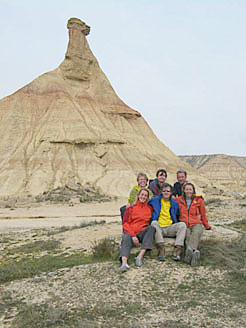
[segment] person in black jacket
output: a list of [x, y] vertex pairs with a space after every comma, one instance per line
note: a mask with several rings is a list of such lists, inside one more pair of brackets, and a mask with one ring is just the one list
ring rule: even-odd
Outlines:
[[187, 182], [187, 172], [184, 170], [181, 169], [177, 171], [177, 179], [178, 181], [174, 184], [173, 191], [173, 196], [181, 196], [183, 191], [182, 188], [185, 182]]
[[149, 188], [152, 192], [154, 196], [156, 196], [161, 195], [162, 191], [162, 187], [165, 182], [167, 177], [167, 173], [165, 169], [158, 169], [158, 171], [156, 173], [156, 179], [152, 180], [149, 181]]

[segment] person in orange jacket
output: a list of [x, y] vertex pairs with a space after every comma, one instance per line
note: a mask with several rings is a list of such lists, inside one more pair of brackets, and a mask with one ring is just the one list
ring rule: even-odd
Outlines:
[[186, 250], [185, 257], [184, 261], [192, 266], [196, 266], [199, 265], [200, 257], [200, 252], [198, 249], [199, 243], [205, 227], [206, 230], [211, 230], [211, 226], [209, 225], [208, 220], [206, 216], [206, 211], [204, 201], [202, 196], [196, 196], [195, 192], [195, 188], [193, 184], [187, 181], [183, 186], [183, 196], [176, 197], [176, 201], [178, 202], [180, 214], [178, 221], [185, 222], [187, 227], [186, 238]]
[[139, 191], [138, 198], [136, 204], [126, 209], [123, 219], [123, 232], [121, 245], [120, 252], [120, 257], [122, 264], [119, 268], [119, 271], [123, 272], [128, 270], [129, 266], [127, 262], [129, 257], [131, 248], [135, 245], [138, 246], [141, 242], [141, 251], [135, 259], [135, 263], [138, 268], [142, 265], [142, 259], [147, 249], [152, 249], [153, 241], [154, 241], [155, 229], [149, 225], [151, 216], [153, 211], [151, 206], [147, 204], [149, 197], [149, 189], [144, 188]]

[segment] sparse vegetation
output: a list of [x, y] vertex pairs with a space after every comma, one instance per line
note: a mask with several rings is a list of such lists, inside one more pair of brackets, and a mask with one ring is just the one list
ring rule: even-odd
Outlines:
[[219, 267], [227, 270], [230, 272], [243, 273], [242, 269], [246, 267], [246, 234], [244, 234], [238, 239], [233, 241], [228, 243], [228, 242], [215, 239], [206, 240], [201, 242], [201, 250], [202, 258], [201, 256], [202, 265], [207, 266], [207, 265]]
[[246, 231], [246, 220], [245, 218], [239, 221], [235, 221], [227, 225], [232, 227], [234, 228], [242, 231]]
[[[116, 260], [119, 255], [119, 247], [114, 239], [105, 239], [93, 244], [92, 253], [86, 254], [83, 252], [79, 252], [75, 254], [51, 254], [38, 257], [23, 257], [18, 260], [6, 257], [0, 265], [0, 284], [10, 281], [31, 277], [44, 272], [52, 272], [61, 268], [71, 267], [90, 263], [108, 261], [114, 259]], [[8, 251], [7, 255], [10, 255], [22, 253], [28, 254], [57, 248], [60, 244], [60, 241], [51, 240], [49, 241], [43, 241], [31, 243], [14, 248]]]
[[119, 256], [119, 246], [115, 241], [114, 239], [104, 238], [106, 239], [101, 240], [94, 244], [93, 248], [92, 249], [92, 254], [95, 259], [100, 259], [104, 258], [106, 260], [116, 260]]
[[85, 228], [88, 227], [97, 225], [101, 225], [106, 224], [106, 221], [104, 220], [99, 221], [95, 220], [94, 221], [88, 222], [82, 222], [78, 225], [68, 226], [62, 226], [55, 230], [51, 231], [50, 231], [46, 234], [49, 236], [61, 233], [72, 230], [77, 229]]
[[223, 203], [222, 202], [220, 198], [210, 198], [206, 200], [205, 201], [205, 205], [207, 206], [214, 205], [219, 206]]
[[246, 203], [240, 203], [239, 206], [244, 207], [246, 207]]
[[59, 187], [50, 191], [47, 191], [35, 197], [36, 201], [39, 202], [62, 203], [67, 203], [73, 199], [79, 199], [80, 203], [89, 202], [104, 202], [111, 201], [112, 197], [104, 194], [99, 188], [92, 186], [88, 184], [84, 186], [77, 184], [70, 185], [68, 184], [63, 187]]
[[[0, 265], [0, 284], [5, 282], [12, 281], [25, 278], [32, 277], [43, 272], [52, 272], [58, 269], [62, 268], [71, 267], [79, 265], [91, 263], [95, 262], [95, 260], [92, 256], [81, 253], [69, 255], [64, 254], [56, 255], [57, 256], [48, 255], [42, 256], [38, 258], [28, 258], [30, 257], [23, 258], [18, 261], [9, 259], [4, 262]], [[104, 260], [102, 257], [101, 261]]]
[[[14, 319], [12, 327], [15, 328], [40, 328], [55, 327], [59, 328], [66, 327], [79, 327], [80, 323], [82, 326], [83, 322], [79, 318], [78, 313], [75, 315], [71, 315], [71, 313], [68, 309], [64, 308], [54, 307], [53, 305], [44, 303], [39, 305], [34, 304], [30, 305], [25, 304], [21, 304], [18, 309], [18, 316]], [[83, 327], [87, 327], [84, 324]]]
[[[236, 230], [230, 236], [236, 236], [238, 231], [238, 239], [220, 238], [213, 233], [206, 234], [207, 239], [201, 241], [201, 267], [194, 268], [182, 262], [173, 262], [167, 250], [167, 259], [163, 264], [156, 260], [156, 250], [145, 255], [143, 266], [139, 269], [134, 267], [134, 248], [129, 259], [130, 271], [123, 274], [118, 273], [119, 240], [111, 238], [102, 239], [94, 244], [90, 254], [79, 248], [68, 248], [69, 244], [63, 243], [64, 239], [80, 232], [73, 229], [92, 227], [88, 229], [91, 234], [98, 224], [108, 224], [104, 221], [95, 221], [82, 223], [71, 227], [52, 228], [51, 233], [47, 234], [47, 230], [35, 230], [21, 238], [15, 233], [2, 234], [2, 251], [0, 263], [0, 321], [4, 328], [42, 328], [55, 327], [78, 328], [83, 327], [140, 328], [227, 328], [231, 327], [244, 328], [246, 323], [246, 248], [245, 219], [231, 223], [231, 212], [227, 221], [223, 215], [222, 227], [224, 232], [226, 227], [231, 227], [228, 231]], [[214, 225], [219, 226], [221, 214], [229, 210], [223, 206], [216, 210], [218, 220]], [[62, 243], [55, 244], [52, 235], [65, 231], [69, 233], [59, 237]], [[236, 206], [233, 213], [237, 218], [241, 206]], [[217, 204], [216, 200], [210, 204]]]
[[10, 249], [9, 249], [7, 254], [12, 255], [10, 254], [15, 254], [24, 253], [22, 254], [38, 253], [44, 251], [53, 251], [60, 246], [60, 241], [54, 240], [39, 240], [41, 241], [30, 242], [32, 243], [27, 243], [21, 246]]

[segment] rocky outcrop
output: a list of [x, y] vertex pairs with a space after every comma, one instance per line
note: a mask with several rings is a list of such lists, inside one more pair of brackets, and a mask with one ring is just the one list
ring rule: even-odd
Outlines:
[[179, 156], [180, 158], [188, 163], [196, 169], [197, 169], [199, 173], [210, 180], [214, 184], [220, 184], [226, 187], [231, 187], [235, 190], [241, 191], [245, 191], [246, 185], [246, 157], [231, 156], [222, 154], [216, 154], [212, 155], [191, 155]]
[[89, 48], [86, 37], [91, 28], [77, 18], [72, 18], [68, 21], [69, 39], [67, 51], [64, 60], [57, 69], [44, 74], [13, 94], [2, 99], [0, 105], [0, 195], [27, 194], [37, 195], [42, 192], [61, 187], [69, 183], [90, 183], [101, 188], [106, 193], [126, 196], [138, 172], [143, 171], [152, 176], [159, 167], [165, 167], [171, 174], [175, 172], [177, 168], [184, 167], [191, 171], [191, 167], [183, 162], [156, 137], [140, 113], [126, 105], [116, 94], [107, 78], [100, 68], [97, 60]]

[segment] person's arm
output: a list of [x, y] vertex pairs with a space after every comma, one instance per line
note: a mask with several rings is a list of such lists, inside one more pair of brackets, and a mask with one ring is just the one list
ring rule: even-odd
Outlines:
[[155, 180], [154, 180], [150, 183], [149, 188], [151, 191], [154, 196], [155, 194], [155, 187], [154, 189], [155, 185]]
[[150, 225], [152, 221], [158, 221], [159, 215], [160, 213], [158, 212], [157, 199], [156, 200], [154, 196], [149, 202], [148, 204], [153, 208], [152, 215], [150, 219]]
[[127, 208], [126, 209], [123, 216], [122, 225], [127, 222], [128, 222], [130, 213], [129, 207]]
[[173, 195], [174, 197], [178, 194], [177, 190], [176, 186], [177, 188], [177, 184], [175, 183], [173, 187], [172, 197]]
[[152, 191], [148, 188], [149, 192], [149, 200], [151, 200], [154, 195]]
[[132, 224], [133, 221], [131, 215], [131, 208], [127, 208], [124, 215], [123, 220], [123, 228], [124, 232], [129, 234], [133, 237], [137, 235], [136, 234], [134, 228]]
[[205, 228], [207, 229], [205, 230], [211, 230], [211, 226], [209, 225], [208, 220], [206, 214], [206, 210], [204, 201], [201, 197], [200, 199], [200, 209], [201, 219]]
[[175, 217], [173, 221], [175, 222], [173, 223], [178, 223], [179, 221], [179, 209], [177, 201], [175, 204]]
[[129, 202], [128, 207], [136, 202], [137, 198], [138, 191], [137, 191], [135, 187], [133, 187], [129, 195], [128, 202], [128, 204]]

